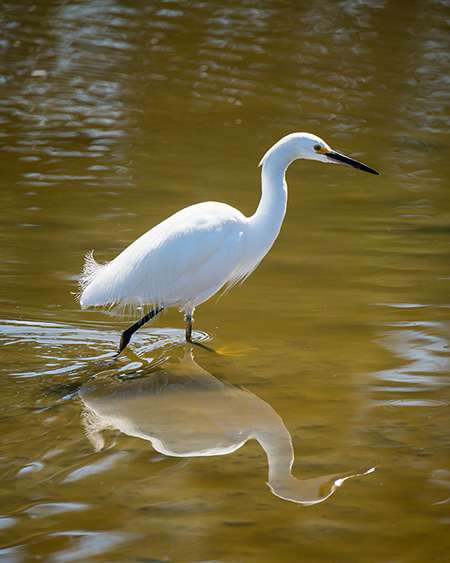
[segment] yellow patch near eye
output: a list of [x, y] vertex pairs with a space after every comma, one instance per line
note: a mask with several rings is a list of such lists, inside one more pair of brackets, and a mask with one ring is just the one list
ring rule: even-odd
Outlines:
[[320, 145], [315, 145], [314, 148], [315, 152], [319, 154], [328, 154], [330, 151], [327, 149], [326, 149]]

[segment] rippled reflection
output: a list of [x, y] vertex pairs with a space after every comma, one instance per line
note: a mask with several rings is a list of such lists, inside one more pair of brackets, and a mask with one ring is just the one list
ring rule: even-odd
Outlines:
[[[404, 321], [391, 324], [377, 340], [378, 344], [389, 351], [402, 363], [391, 368], [380, 371], [375, 374], [378, 379], [386, 384], [388, 390], [392, 390], [392, 386], [398, 391], [425, 389], [432, 389], [436, 387], [445, 387], [450, 369], [450, 360], [445, 351], [450, 345], [449, 339], [441, 336], [446, 333], [445, 323], [433, 322], [410, 322]], [[434, 330], [438, 330], [438, 334], [433, 334]]]
[[123, 155], [124, 141], [133, 131], [131, 110], [126, 103], [128, 93], [126, 73], [119, 68], [126, 69], [131, 54], [137, 46], [117, 31], [118, 27], [126, 25], [126, 10], [114, 9], [114, 2], [66, 3], [22, 6], [18, 3], [5, 2], [2, 7], [4, 20], [2, 48], [5, 64], [0, 66], [0, 76], [7, 95], [0, 103], [5, 134], [3, 150], [18, 156], [23, 163], [20, 184], [36, 189], [67, 184], [91, 186], [96, 185], [106, 176], [109, 185], [127, 184]]
[[156, 369], [148, 376], [129, 381], [123, 381], [109, 378], [97, 379], [85, 385], [79, 393], [85, 408], [83, 418], [88, 438], [97, 450], [103, 449], [104, 443], [101, 431], [107, 428], [118, 429], [127, 435], [149, 440], [157, 451], [167, 456], [186, 457], [225, 455], [234, 452], [250, 439], [257, 440], [266, 453], [268, 461], [268, 485], [274, 494], [283, 499], [306, 505], [316, 504], [325, 500], [346, 480], [361, 474], [343, 473], [327, 475], [299, 481], [291, 473], [294, 457], [291, 437], [281, 418], [269, 404], [250, 392], [221, 381], [200, 367], [193, 359], [191, 350], [187, 349], [184, 358], [178, 363], [168, 363]]

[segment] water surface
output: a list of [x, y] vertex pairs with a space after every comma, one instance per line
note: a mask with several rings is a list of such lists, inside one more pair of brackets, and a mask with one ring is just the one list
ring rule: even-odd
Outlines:
[[[381, 0], [325, 2], [209, 2], [100, 0], [89, 2], [48, 1], [37, 2], [3, 2], [0, 18], [0, 164], [0, 230], [2, 238], [2, 370], [0, 559], [9, 563], [36, 561], [180, 562], [417, 562], [450, 560], [449, 379], [449, 186], [448, 149], [449, 1], [430, 0], [412, 5]], [[146, 384], [184, 364], [183, 318], [171, 310], [134, 336], [130, 351], [113, 360], [120, 334], [135, 319], [79, 309], [74, 296], [85, 253], [95, 248], [97, 260], [108, 260], [150, 227], [184, 206], [204, 200], [224, 201], [251, 215], [259, 199], [259, 159], [274, 142], [291, 131], [315, 132], [335, 148], [376, 168], [381, 176], [304, 161], [290, 167], [288, 211], [281, 235], [268, 256], [244, 285], [197, 308], [194, 336], [224, 354], [194, 349], [196, 387], [180, 381], [185, 418], [167, 420], [155, 405], [140, 434], [122, 422], [101, 427], [101, 449], [86, 424], [88, 390], [109, 396], [111, 389], [133, 389], [138, 401]], [[270, 489], [269, 460], [257, 434], [291, 446], [293, 478], [308, 482], [327, 476], [350, 476], [324, 501], [310, 506]], [[204, 386], [227, 393], [213, 396], [221, 406], [221, 435], [204, 414]], [[158, 448], [155, 426], [170, 422], [180, 449]], [[185, 415], [191, 402], [201, 406], [195, 414]], [[197, 445], [204, 432], [209, 441], [202, 449]], [[318, 499], [328, 496], [321, 484]]]

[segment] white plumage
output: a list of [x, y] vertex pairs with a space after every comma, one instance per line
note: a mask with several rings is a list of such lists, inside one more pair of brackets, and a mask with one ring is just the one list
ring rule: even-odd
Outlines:
[[[183, 209], [162, 222], [137, 239], [111, 262], [101, 265], [94, 260], [92, 253], [87, 254], [84, 270], [80, 281], [81, 291], [79, 299], [82, 308], [120, 303], [124, 304], [149, 305], [157, 308], [155, 314], [164, 308], [174, 306], [186, 312], [187, 324], [186, 338], [190, 341], [192, 313], [195, 307], [208, 299], [222, 288], [232, 286], [250, 275], [271, 247], [279, 233], [286, 212], [287, 196], [285, 172], [290, 163], [300, 157], [325, 162], [340, 162], [371, 173], [378, 174], [373, 169], [333, 151], [324, 141], [313, 135], [305, 133], [294, 133], [283, 138], [266, 153], [261, 161], [262, 171], [262, 195], [256, 212], [250, 217], [245, 217], [241, 212], [226, 204], [215, 202], [204, 202]], [[125, 343], [122, 337], [120, 351], [126, 346], [133, 332], [149, 319], [145, 318], [131, 328]]]
[[[228, 282], [235, 283], [245, 272], [243, 251], [246, 219], [241, 213], [228, 205], [212, 202], [205, 202], [182, 209], [137, 239], [111, 262], [104, 265], [98, 265], [90, 254], [87, 258], [82, 284], [84, 288], [80, 301], [82, 308], [120, 302], [132, 304], [144, 304], [192, 308], [206, 300]], [[223, 267], [224, 259], [228, 265], [225, 272]]]

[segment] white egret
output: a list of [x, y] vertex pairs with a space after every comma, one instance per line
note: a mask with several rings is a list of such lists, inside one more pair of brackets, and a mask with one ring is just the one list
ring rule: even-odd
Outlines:
[[82, 308], [115, 304], [151, 306], [150, 312], [122, 333], [119, 353], [126, 347], [135, 331], [167, 307], [177, 307], [186, 314], [186, 341], [191, 342], [193, 315], [195, 307], [207, 300], [222, 288], [229, 288], [248, 277], [270, 249], [278, 235], [286, 212], [287, 198], [286, 170], [294, 160], [303, 158], [328, 163], [342, 163], [373, 174], [378, 174], [374, 169], [334, 151], [319, 137], [306, 133], [294, 133], [284, 137], [268, 150], [260, 162], [262, 195], [255, 213], [249, 217], [227, 204], [216, 202], [205, 202], [193, 205], [179, 211], [142, 235], [109, 263], [98, 264], [91, 253], [87, 254], [80, 284], [81, 288], [79, 299]]

